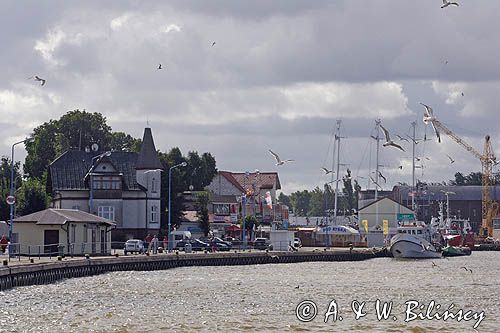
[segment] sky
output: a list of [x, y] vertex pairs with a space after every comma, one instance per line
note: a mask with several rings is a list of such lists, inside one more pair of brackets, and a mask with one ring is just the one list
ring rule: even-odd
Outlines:
[[[432, 139], [416, 144], [417, 179], [428, 182], [453, 180], [455, 172], [469, 173], [481, 170], [480, 162], [443, 132], [441, 144], [422, 120], [424, 103], [432, 107], [437, 118], [467, 143], [482, 153], [485, 134], [491, 135], [493, 148], [499, 157], [500, 89], [500, 1], [468, 0], [441, 10], [441, 0], [300, 1], [296, 0], [210, 1], [34, 1], [2, 0], [0, 4], [0, 74], [0, 155], [10, 157], [12, 144], [30, 135], [36, 126], [76, 109], [102, 113], [114, 131], [123, 131], [139, 138], [148, 124], [152, 129], [157, 149], [165, 151], [178, 146], [185, 155], [188, 151], [209, 152], [215, 157], [219, 171], [278, 171], [283, 193], [315, 188], [332, 179], [320, 169], [333, 166], [333, 135], [340, 119], [340, 177], [349, 168], [364, 188], [375, 188], [370, 182], [376, 163], [375, 119], [379, 120], [406, 152], [380, 144], [379, 166], [387, 182], [379, 181], [383, 189], [390, 189], [399, 182], [412, 183], [412, 145], [395, 137], [412, 134], [411, 122], [416, 122], [417, 138]], [[268, 149], [293, 162], [277, 167]], [[23, 161], [26, 154], [23, 145], [18, 145], [14, 159]], [[33, 74], [47, 80], [44, 86], [30, 78]]]

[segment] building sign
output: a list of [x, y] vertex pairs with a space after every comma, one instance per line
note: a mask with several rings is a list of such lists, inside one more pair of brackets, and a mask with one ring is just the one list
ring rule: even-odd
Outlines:
[[405, 214], [398, 213], [397, 217], [398, 221], [404, 221], [402, 220], [409, 221], [415, 220], [415, 215], [413, 213], [409, 213]]
[[343, 233], [347, 234], [350, 233], [347, 229], [341, 226], [328, 226], [322, 228], [322, 232], [327, 233], [333, 233], [331, 232], [339, 233]]
[[214, 215], [214, 222], [225, 222], [225, 216], [218, 215]]

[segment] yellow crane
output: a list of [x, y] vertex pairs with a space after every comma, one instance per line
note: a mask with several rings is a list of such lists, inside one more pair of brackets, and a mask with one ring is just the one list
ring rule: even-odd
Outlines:
[[431, 124], [440, 143], [440, 130], [442, 131], [473, 155], [480, 160], [482, 167], [482, 223], [479, 234], [480, 238], [484, 239], [488, 237], [492, 237], [493, 231], [493, 218], [497, 215], [499, 208], [499, 204], [491, 200], [491, 187], [494, 183], [492, 173], [492, 166], [497, 163], [491, 143], [489, 134], [485, 136], [484, 149], [482, 154], [441, 123], [434, 115], [432, 108], [422, 103], [421, 103], [425, 108], [423, 121], [427, 124]]

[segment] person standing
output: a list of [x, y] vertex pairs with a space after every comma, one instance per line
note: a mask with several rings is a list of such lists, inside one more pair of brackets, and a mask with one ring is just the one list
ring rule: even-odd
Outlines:
[[147, 252], [149, 253], [151, 249], [151, 244], [152, 238], [151, 234], [148, 234], [145, 238], [146, 248], [147, 246]]
[[4, 253], [5, 253], [8, 243], [8, 241], [5, 235], [2, 235], [2, 236], [0, 240], [1, 252]]
[[158, 247], [159, 243], [159, 239], [158, 241], [157, 235], [154, 235], [154, 236], [151, 241], [152, 245], [153, 254], [157, 254]]

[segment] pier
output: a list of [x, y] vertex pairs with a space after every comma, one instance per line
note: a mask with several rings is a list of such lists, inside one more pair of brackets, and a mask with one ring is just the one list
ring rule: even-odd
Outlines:
[[91, 276], [116, 271], [142, 271], [163, 270], [180, 267], [197, 266], [223, 266], [269, 264], [311, 262], [357, 261], [388, 256], [387, 250], [383, 249], [336, 249], [325, 251], [321, 250], [293, 252], [242, 252], [220, 253], [196, 253], [186, 254], [182, 253], [162, 254], [148, 256], [144, 255], [134, 255], [130, 256], [65, 259], [53, 262], [33, 263], [20, 263], [9, 265], [5, 265], [0, 268], [0, 290], [4, 291], [16, 287], [51, 283], [67, 278]]

